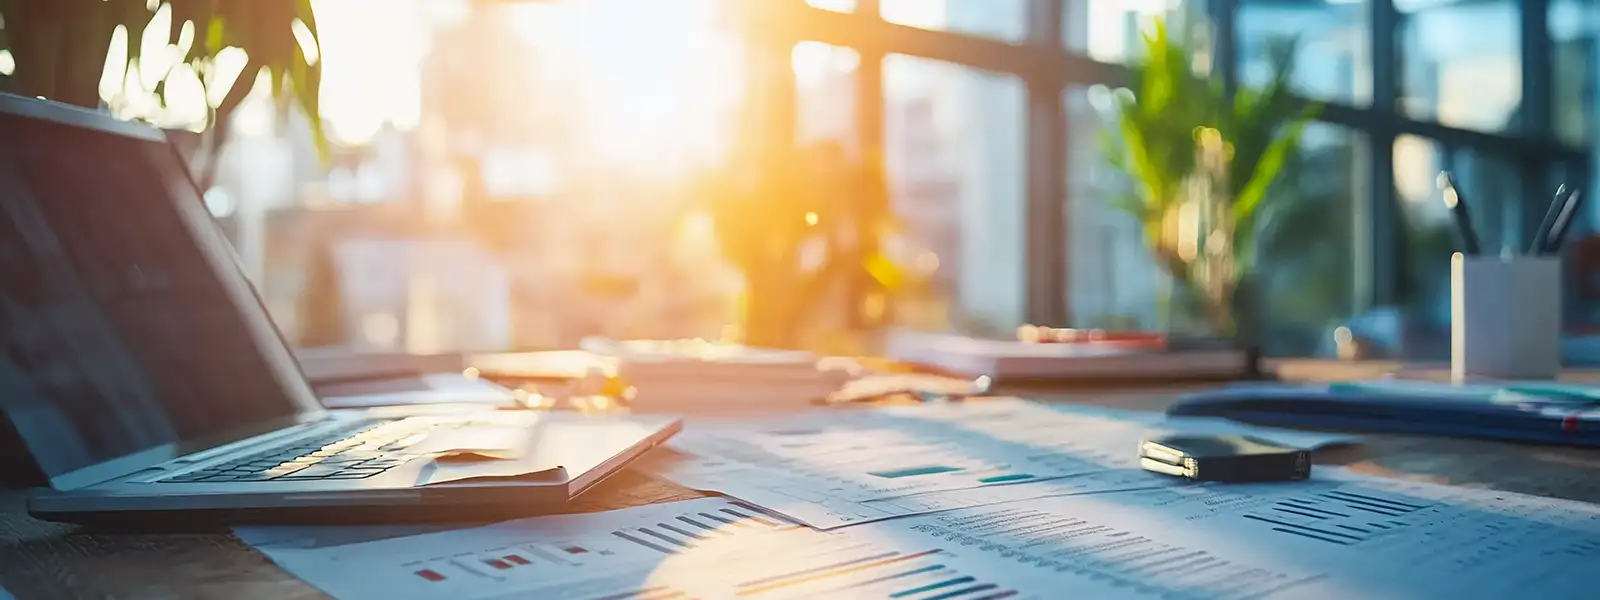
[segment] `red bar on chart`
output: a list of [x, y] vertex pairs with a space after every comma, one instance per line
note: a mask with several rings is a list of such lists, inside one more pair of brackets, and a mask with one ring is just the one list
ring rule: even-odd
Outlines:
[[428, 569], [425, 569], [414, 572], [419, 576], [427, 581], [434, 582], [444, 581], [446, 577], [438, 572]]

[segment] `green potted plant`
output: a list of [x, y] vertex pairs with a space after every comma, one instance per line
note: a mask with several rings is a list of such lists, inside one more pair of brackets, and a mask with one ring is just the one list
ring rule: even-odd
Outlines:
[[[1175, 40], [1159, 19], [1143, 37], [1144, 60], [1132, 70], [1130, 85], [1116, 94], [1114, 121], [1104, 137], [1103, 152], [1110, 163], [1133, 183], [1133, 190], [1113, 203], [1137, 219], [1155, 261], [1174, 284], [1167, 304], [1171, 321], [1197, 320], [1209, 334], [1228, 336], [1253, 346], [1252, 274], [1262, 236], [1273, 235], [1263, 220], [1285, 196], [1271, 194], [1273, 184], [1296, 155], [1302, 133], [1321, 108], [1294, 98], [1290, 91], [1295, 42], [1287, 39], [1271, 45], [1272, 77], [1264, 87], [1240, 86], [1230, 94], [1219, 82], [1195, 70], [1197, 51], [1190, 36]], [[1207, 231], [1182, 231], [1200, 222]]]
[[204, 131], [194, 143], [191, 154], [205, 165], [196, 175], [204, 185], [213, 179], [217, 155], [234, 111], [253, 88], [258, 72], [268, 71], [275, 93], [294, 100], [307, 117], [318, 149], [326, 158], [328, 142], [322, 131], [319, 104], [321, 72], [317, 26], [310, 0], [0, 0], [0, 49], [11, 53], [12, 73], [0, 73], [0, 91], [40, 97], [94, 109], [101, 108], [100, 84], [114, 32], [120, 27], [126, 29], [126, 64], [109, 66], [139, 76], [145, 33], [160, 8], [171, 12], [168, 50], [177, 52], [176, 60], [151, 62], [163, 65], [160, 77], [136, 77], [141, 81], [157, 81], [151, 92], [167, 103], [166, 82], [178, 66], [187, 65], [200, 75], [215, 70], [218, 55], [230, 48], [243, 51], [247, 61], [236, 80], [202, 80], [201, 85], [224, 86], [224, 90], [205, 90], [207, 96], [221, 99], [208, 105], [209, 113]]

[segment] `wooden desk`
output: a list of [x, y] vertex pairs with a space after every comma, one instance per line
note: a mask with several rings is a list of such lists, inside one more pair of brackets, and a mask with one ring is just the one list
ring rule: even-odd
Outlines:
[[[70, 526], [38, 522], [25, 514], [22, 492], [0, 489], [0, 584], [23, 600], [60, 597], [175, 598], [324, 598], [320, 592], [284, 573], [266, 559], [225, 532], [197, 534], [99, 534]], [[1448, 439], [1375, 435], [1363, 446], [1318, 452], [1318, 464], [1342, 464], [1370, 474], [1496, 489], [1600, 503], [1600, 451]], [[603, 483], [569, 507], [571, 512], [587, 512], [693, 498], [699, 493], [625, 470]], [[1134, 391], [1029, 392], [1028, 396], [1049, 401], [1161, 410], [1176, 392], [1194, 388], [1178, 386]], [[1282, 373], [1294, 379], [1350, 378], [1373, 375], [1383, 365], [1359, 365], [1295, 361], [1279, 365]]]

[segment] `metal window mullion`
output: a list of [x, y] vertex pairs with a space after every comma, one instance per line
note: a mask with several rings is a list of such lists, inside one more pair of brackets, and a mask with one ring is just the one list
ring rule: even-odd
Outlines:
[[[1064, 173], [1067, 159], [1066, 143], [1067, 127], [1065, 108], [1061, 100], [1065, 73], [1044, 69], [1022, 73], [1026, 87], [1025, 168], [1025, 226], [1027, 319], [1033, 323], [1060, 326], [1068, 325], [1069, 305], [1067, 301], [1067, 189]], [[1062, 54], [1062, 26], [1064, 6], [1062, 0], [1028, 0], [1028, 25], [1025, 47], [1045, 56]]]
[[1369, 0], [1370, 46], [1373, 100], [1367, 138], [1370, 145], [1368, 170], [1371, 180], [1366, 209], [1369, 219], [1371, 245], [1368, 256], [1371, 306], [1391, 306], [1398, 300], [1398, 291], [1404, 272], [1399, 263], [1404, 260], [1404, 225], [1397, 201], [1393, 164], [1399, 90], [1397, 34], [1399, 18], [1391, 0]]

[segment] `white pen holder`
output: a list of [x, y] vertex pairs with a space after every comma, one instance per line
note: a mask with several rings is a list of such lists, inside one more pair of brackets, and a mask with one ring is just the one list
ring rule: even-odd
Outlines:
[[1551, 256], [1469, 257], [1457, 252], [1451, 261], [1451, 319], [1452, 335], [1451, 354], [1452, 376], [1458, 381], [1473, 377], [1504, 379], [1547, 379], [1556, 377], [1560, 372], [1561, 326], [1561, 271], [1559, 258]]

